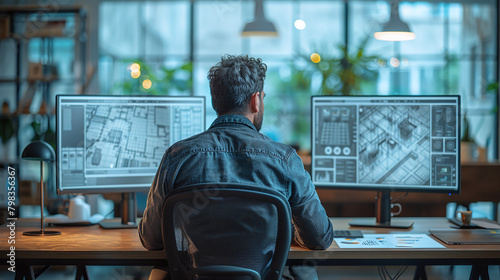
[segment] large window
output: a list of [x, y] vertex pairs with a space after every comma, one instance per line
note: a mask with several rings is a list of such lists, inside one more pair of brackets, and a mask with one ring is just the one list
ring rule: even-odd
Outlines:
[[[458, 94], [462, 96], [462, 117], [466, 119], [477, 145], [490, 148], [489, 158], [495, 158], [498, 144], [498, 113], [494, 113], [498, 103], [496, 92], [487, 91], [487, 85], [498, 80], [498, 9], [496, 0], [470, 1], [466, 0], [444, 1], [401, 2], [399, 9], [401, 17], [416, 34], [416, 39], [408, 42], [387, 42], [374, 40], [372, 34], [389, 19], [389, 1], [313, 1], [265, 0], [264, 5], [266, 17], [276, 25], [279, 33], [277, 38], [241, 37], [240, 33], [245, 23], [253, 19], [253, 1], [184, 1], [124, 2], [104, 2], [100, 4], [99, 25], [99, 39], [100, 59], [99, 72], [101, 92], [105, 94], [190, 94], [207, 96], [207, 121], [209, 125], [216, 115], [211, 106], [206, 75], [210, 67], [218, 61], [223, 54], [246, 54], [263, 58], [269, 68], [266, 80], [266, 101], [265, 120], [262, 132], [275, 139], [308, 149], [310, 145], [309, 118], [310, 96], [324, 91], [340, 95], [343, 81], [341, 64], [344, 48], [351, 55], [362, 47], [364, 61], [358, 65], [356, 80], [349, 94], [406, 95], [433, 94]], [[133, 78], [130, 66], [133, 62], [141, 62], [142, 77]], [[324, 63], [314, 64], [309, 57], [315, 52], [319, 55]], [[142, 82], [146, 77], [154, 80], [150, 89], [144, 89]], [[307, 24], [302, 31], [293, 26], [298, 18]]]

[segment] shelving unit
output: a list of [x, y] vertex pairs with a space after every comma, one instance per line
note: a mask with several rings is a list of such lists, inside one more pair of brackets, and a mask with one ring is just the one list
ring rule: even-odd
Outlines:
[[[42, 125], [48, 128], [54, 116], [55, 94], [82, 94], [87, 83], [86, 68], [87, 38], [87, 11], [81, 7], [75, 6], [68, 7], [53, 5], [45, 6], [4, 6], [0, 8], [0, 64], [4, 67], [0, 73], [0, 103], [2, 107], [2, 122], [0, 126], [9, 126], [13, 124], [16, 129], [15, 133], [6, 144], [2, 144], [0, 155], [0, 170], [3, 174], [7, 174], [3, 170], [13, 166], [17, 171], [17, 205], [37, 204], [36, 199], [37, 195], [30, 176], [35, 170], [30, 164], [20, 160], [22, 150], [32, 139], [33, 133], [30, 126], [34, 120], [40, 121]], [[4, 221], [6, 198], [0, 193], [0, 216]], [[48, 187], [55, 186], [54, 176], [48, 176]], [[9, 110], [3, 106], [3, 102], [8, 102]], [[55, 195], [55, 191], [46, 192]], [[44, 137], [47, 142], [53, 142]], [[52, 174], [54, 168], [49, 168]]]
[[[75, 94], [82, 93], [87, 82], [86, 70], [87, 35], [86, 20], [87, 14], [85, 9], [75, 6], [70, 7], [56, 6], [9, 6], [0, 8], [0, 39], [3, 43], [0, 47], [0, 53], [11, 56], [15, 69], [8, 69], [0, 74], [0, 102], [9, 101], [10, 111], [14, 110], [12, 117], [17, 128], [17, 138], [15, 150], [15, 162], [20, 155], [20, 145], [31, 139], [23, 139], [24, 134], [20, 122], [22, 116], [39, 114], [51, 117], [53, 115], [56, 93]], [[63, 92], [54, 92], [53, 87], [57, 84], [66, 83], [68, 89]], [[12, 158], [6, 157], [4, 152], [0, 157], [0, 163], [12, 162]], [[29, 109], [34, 99], [40, 107]], [[72, 49], [72, 54], [68, 56], [68, 49]]]

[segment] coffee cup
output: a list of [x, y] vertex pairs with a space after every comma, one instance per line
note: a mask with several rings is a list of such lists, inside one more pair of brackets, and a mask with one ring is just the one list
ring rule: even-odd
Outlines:
[[[461, 220], [463, 225], [469, 225], [471, 224], [472, 212], [473, 211], [457, 211], [456, 214], [456, 218], [459, 220]], [[461, 218], [458, 217], [458, 214], [460, 214]]]
[[84, 197], [82, 196], [76, 196], [70, 200], [68, 214], [69, 219], [75, 221], [87, 221], [90, 217], [90, 205], [86, 203]]

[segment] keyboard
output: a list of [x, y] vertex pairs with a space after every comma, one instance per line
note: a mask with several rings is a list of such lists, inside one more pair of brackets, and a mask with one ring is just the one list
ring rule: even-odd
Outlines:
[[363, 234], [361, 230], [334, 230], [334, 238], [363, 238]]

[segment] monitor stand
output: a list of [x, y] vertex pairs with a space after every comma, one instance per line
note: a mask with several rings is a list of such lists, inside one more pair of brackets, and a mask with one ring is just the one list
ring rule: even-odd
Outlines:
[[133, 228], [137, 228], [140, 218], [137, 218], [137, 212], [136, 195], [134, 191], [130, 193], [122, 193], [121, 208], [122, 209], [121, 214], [122, 215], [121, 219], [107, 219], [100, 222], [99, 223], [100, 226], [105, 229], [114, 229]]
[[412, 221], [391, 221], [391, 200], [389, 191], [378, 191], [376, 199], [376, 219], [357, 219], [349, 223], [350, 226], [361, 227], [371, 227], [394, 228], [402, 228], [404, 229], [411, 228], [414, 222]]

